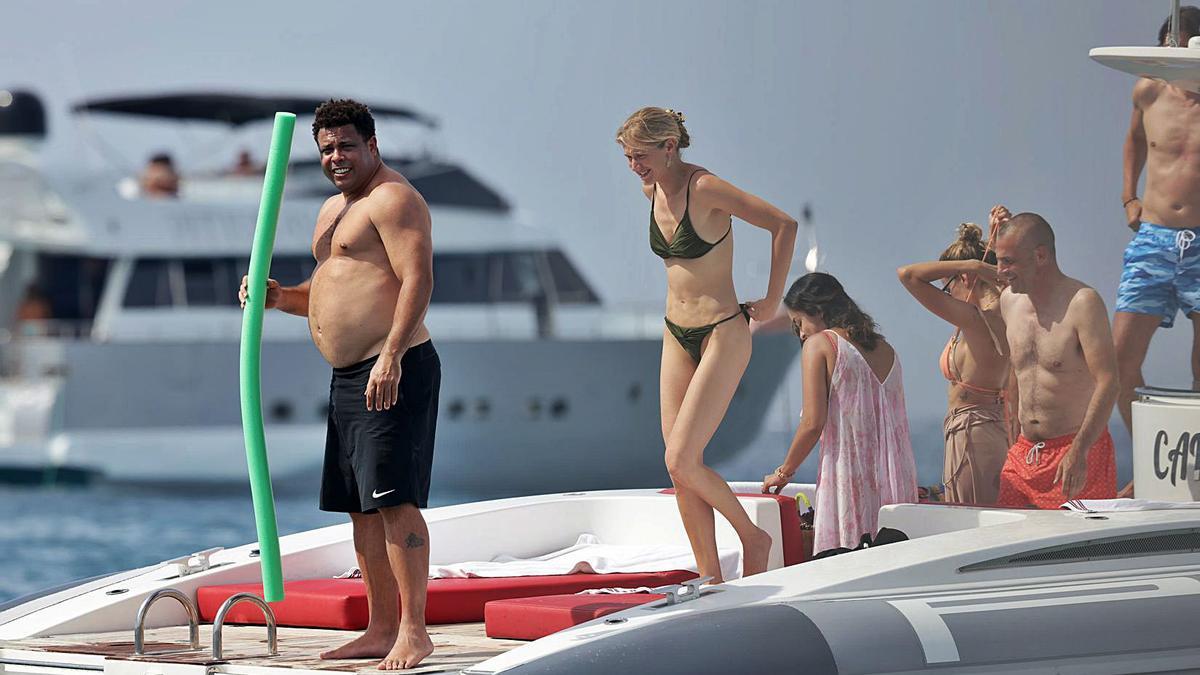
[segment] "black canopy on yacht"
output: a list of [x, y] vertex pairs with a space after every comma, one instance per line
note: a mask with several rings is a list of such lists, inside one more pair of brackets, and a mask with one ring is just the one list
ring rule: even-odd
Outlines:
[[46, 134], [46, 119], [44, 107], [39, 97], [31, 92], [18, 90], [10, 91], [0, 89], [0, 136], [24, 136], [43, 138]]
[[[309, 116], [327, 99], [308, 96], [266, 96], [213, 92], [192, 92], [143, 96], [114, 97], [82, 101], [71, 108], [75, 112], [98, 112], [178, 120], [211, 121], [236, 127], [256, 122], [269, 122], [277, 111], [287, 111]], [[429, 203], [467, 207], [506, 212], [511, 207], [503, 197], [459, 166], [435, 160], [429, 157], [393, 157], [387, 159], [388, 163], [405, 174]], [[434, 118], [409, 108], [367, 104], [376, 117], [403, 119], [434, 130], [438, 123]], [[300, 188], [300, 192], [322, 197], [332, 193], [328, 185]], [[293, 167], [319, 169], [316, 161], [293, 158]]]
[[[254, 122], [270, 121], [276, 112], [287, 111], [302, 115], [311, 113], [327, 99], [308, 96], [264, 96], [210, 92], [187, 93], [108, 98], [83, 101], [71, 107], [74, 112], [99, 112], [156, 117], [170, 119], [212, 121], [238, 126]], [[373, 114], [380, 116], [400, 117], [433, 129], [438, 123], [433, 118], [409, 108], [368, 104]]]

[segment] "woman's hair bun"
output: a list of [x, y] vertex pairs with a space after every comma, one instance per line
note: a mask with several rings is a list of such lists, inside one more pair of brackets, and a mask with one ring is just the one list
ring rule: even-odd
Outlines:
[[982, 239], [982, 228], [975, 223], [965, 222], [958, 225], [957, 234], [958, 240], [963, 243], [970, 245], [978, 244]]

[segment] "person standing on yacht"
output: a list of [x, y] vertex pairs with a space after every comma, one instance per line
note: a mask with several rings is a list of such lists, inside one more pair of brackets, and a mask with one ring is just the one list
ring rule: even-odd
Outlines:
[[[1136, 233], [1124, 252], [1124, 268], [1119, 285], [1113, 329], [1118, 358], [1120, 380], [1119, 411], [1127, 429], [1132, 433], [1132, 402], [1137, 388], [1145, 385], [1141, 369], [1155, 330], [1172, 327], [1178, 310], [1193, 322], [1191, 368], [1193, 389], [1200, 389], [1200, 243], [1192, 244], [1200, 233], [1200, 125], [1200, 95], [1151, 78], [1140, 78], [1134, 86], [1131, 121], [1124, 148], [1122, 201], [1128, 226]], [[1189, 39], [1200, 33], [1200, 9], [1190, 6], [1180, 9], [1180, 46], [1186, 46]], [[1138, 198], [1138, 181], [1144, 165], [1146, 172], [1145, 199]], [[1169, 18], [1159, 29], [1159, 45], [1167, 45]]]
[[[650, 106], [635, 112], [621, 125], [616, 136], [631, 170], [639, 176], [643, 193], [651, 202], [649, 230], [650, 247], [666, 264], [668, 290], [660, 378], [660, 407], [666, 466], [676, 490], [677, 503], [701, 576], [712, 576], [715, 583], [723, 582], [715, 536], [715, 508], [736, 530], [743, 548], [743, 576], [765, 571], [772, 537], [752, 522], [725, 481], [703, 462], [703, 451], [717, 429], [738, 386], [751, 354], [750, 320], [769, 321], [779, 312], [797, 231], [797, 221], [767, 201], [743, 191], [697, 165], [683, 161], [679, 152], [691, 143], [681, 112]], [[733, 283], [732, 215], [772, 233], [770, 273], [766, 298], [739, 305]]]
[[[431, 217], [425, 201], [401, 174], [381, 162], [370, 109], [352, 100], [329, 100], [318, 108], [312, 128], [324, 172], [340, 193], [326, 201], [317, 216], [312, 248], [318, 265], [311, 279], [293, 288], [268, 280], [265, 305], [308, 318], [314, 344], [333, 368], [324, 473], [320, 497], [320, 509], [350, 513], [356, 555], [368, 593], [369, 623], [363, 636], [319, 656], [324, 659], [382, 657], [379, 670], [413, 668], [434, 650], [424, 619], [429, 557], [429, 532], [419, 508], [427, 506], [440, 381], [440, 362], [423, 321], [432, 293]], [[246, 279], [239, 294], [244, 307]]]
[[[948, 383], [948, 409], [944, 424], [945, 449], [943, 479], [946, 501], [987, 505], [995, 504], [999, 491], [1000, 473], [1013, 440], [1009, 423], [1009, 364], [1007, 344], [1001, 339], [1006, 330], [999, 309], [1000, 290], [996, 285], [995, 251], [988, 251], [979, 225], [963, 222], [956, 240], [943, 252], [938, 261], [911, 264], [900, 268], [897, 273], [901, 283], [926, 309], [955, 326], [956, 330], [942, 352], [939, 365]], [[932, 283], [946, 279], [946, 285], [940, 291]]]
[[918, 497], [915, 461], [911, 443], [899, 357], [871, 317], [860, 308], [834, 276], [814, 271], [794, 281], [783, 300], [795, 334], [802, 342], [803, 394], [803, 416], [782, 464], [763, 478], [762, 493], [779, 493], [816, 445], [820, 444], [814, 527], [814, 552], [859, 546], [864, 535], [876, 535], [880, 506], [899, 503], [915, 503]]
[[1071, 498], [1100, 499], [1116, 497], [1115, 451], [1107, 426], [1118, 392], [1117, 361], [1104, 302], [1094, 289], [1062, 273], [1057, 264], [1053, 229], [1041, 216], [1030, 212], [1011, 216], [1006, 208], [996, 207], [992, 212], [1000, 224], [996, 244], [999, 281], [1008, 285], [1000, 296], [1000, 309], [1005, 324], [1010, 357], [1018, 386], [1021, 435], [1009, 450], [1001, 475], [999, 505], [1055, 509]]

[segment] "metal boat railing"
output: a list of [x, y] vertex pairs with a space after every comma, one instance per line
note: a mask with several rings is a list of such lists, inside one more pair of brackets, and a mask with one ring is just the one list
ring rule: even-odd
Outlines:
[[267, 627], [268, 639], [268, 656], [278, 655], [277, 626], [273, 611], [263, 598], [250, 593], [238, 593], [227, 599], [219, 609], [213, 623], [213, 658], [219, 660], [223, 659], [222, 631], [227, 614], [232, 610], [234, 606], [242, 602], [249, 602], [257, 606], [263, 611]]
[[144, 641], [145, 621], [148, 612], [152, 605], [160, 599], [165, 597], [174, 599], [183, 605], [188, 616], [189, 624], [189, 649], [193, 651], [199, 650], [199, 612], [189, 596], [176, 589], [170, 588], [165, 588], [156, 591], [148, 596], [139, 607], [134, 628], [134, 655], [145, 655]]

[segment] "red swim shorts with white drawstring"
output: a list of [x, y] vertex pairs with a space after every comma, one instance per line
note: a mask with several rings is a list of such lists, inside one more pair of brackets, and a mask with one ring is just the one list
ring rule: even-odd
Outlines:
[[[1012, 507], [1032, 507], [1044, 509], [1056, 509], [1069, 499], [1063, 494], [1062, 484], [1054, 481], [1059, 464], [1074, 440], [1075, 433], [1039, 441], [1033, 441], [1021, 435], [1009, 450], [1001, 475], [998, 505]], [[1107, 428], [1088, 450], [1086, 457], [1087, 470], [1084, 488], [1072, 498], [1076, 499], [1111, 499], [1116, 497], [1116, 475], [1114, 446]]]

